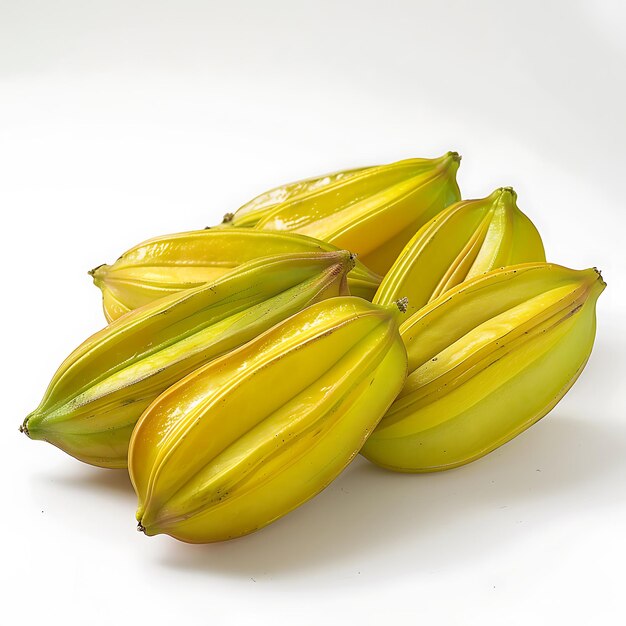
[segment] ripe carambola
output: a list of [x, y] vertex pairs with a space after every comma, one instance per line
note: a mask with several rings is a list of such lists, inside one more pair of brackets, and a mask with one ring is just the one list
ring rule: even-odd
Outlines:
[[[101, 289], [105, 315], [108, 321], [113, 321], [129, 311], [171, 294], [216, 280], [245, 263], [264, 257], [289, 253], [330, 252], [339, 251], [335, 246], [305, 236], [292, 233], [265, 232], [240, 228], [225, 228], [186, 232], [152, 238], [123, 253], [113, 265], [101, 265], [90, 272], [96, 285]], [[348, 276], [349, 293], [371, 300], [382, 278], [357, 261]]]
[[571, 387], [583, 369], [592, 350], [596, 325], [596, 300], [606, 286], [596, 269], [578, 271], [547, 263], [514, 265], [491, 272], [458, 285], [428, 304], [403, 323], [401, 332], [409, 357], [409, 375], [401, 392], [362, 451], [367, 458], [380, 465], [397, 471], [424, 472], [452, 468], [477, 459], [513, 438], [548, 413]]
[[210, 542], [238, 537], [265, 526], [311, 498], [331, 482], [355, 456], [403, 385], [407, 367], [406, 352], [398, 331], [398, 308], [377, 306], [357, 297], [338, 297], [318, 303], [289, 318], [247, 344], [189, 375], [160, 396], [143, 414], [133, 434], [129, 452], [129, 470], [139, 501], [137, 515], [139, 529], [150, 535], [165, 533], [187, 542]]
[[408, 243], [384, 278], [373, 301], [380, 304], [386, 304], [406, 296], [409, 300], [408, 311], [410, 315], [446, 291], [464, 281], [497, 268], [520, 263], [546, 261], [540, 234], [530, 220], [516, 205], [517, 194], [509, 186], [495, 190], [489, 197], [476, 200], [463, 200], [446, 208], [421, 228]]
[[327, 181], [323, 179], [325, 184], [309, 189], [305, 187], [294, 194], [287, 193], [284, 202], [267, 207], [267, 198], [260, 201], [262, 209], [251, 212], [245, 207], [241, 221], [238, 212], [234, 213], [233, 222], [239, 224], [256, 212], [254, 228], [258, 230], [288, 231], [309, 236], [355, 252], [365, 265], [381, 275], [385, 274], [405, 245], [420, 227], [447, 206], [461, 198], [456, 179], [460, 158], [457, 153], [450, 152], [440, 158], [432, 159], [409, 159], [386, 165], [364, 168]]
[[39, 407], [25, 419], [22, 429], [33, 439], [46, 440], [82, 461], [104, 467], [125, 467], [131, 432], [142, 412], [164, 390], [200, 366], [243, 344], [277, 323], [315, 302], [347, 293], [346, 275], [353, 265], [352, 255], [345, 251], [277, 255], [245, 264], [229, 274], [196, 288], [176, 293], [128, 313], [88, 339], [67, 358], [56, 373]]

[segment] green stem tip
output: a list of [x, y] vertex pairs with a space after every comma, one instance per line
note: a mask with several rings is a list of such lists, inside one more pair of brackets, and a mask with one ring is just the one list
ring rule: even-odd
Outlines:
[[98, 270], [106, 264], [101, 264], [96, 267], [88, 271], [88, 275], [93, 277]]

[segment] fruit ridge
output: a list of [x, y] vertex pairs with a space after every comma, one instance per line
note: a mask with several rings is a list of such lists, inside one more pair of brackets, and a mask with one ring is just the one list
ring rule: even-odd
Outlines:
[[394, 307], [380, 307], [354, 297], [338, 297], [310, 306], [245, 345], [189, 375], [158, 398], [141, 417], [131, 441], [129, 467], [139, 502], [137, 514], [140, 529], [149, 534], [166, 533], [187, 542], [207, 542], [228, 539], [255, 531], [292, 510], [322, 490], [352, 460], [401, 387], [406, 375], [406, 353], [398, 331], [399, 311]]
[[[308, 252], [330, 252], [339, 250], [335, 246], [293, 233], [264, 232], [241, 228], [229, 228], [185, 232], [157, 237], [141, 243], [126, 252], [112, 265], [102, 265], [89, 272], [96, 286], [101, 289], [105, 315], [108, 321], [113, 321], [129, 311], [182, 290], [196, 287], [224, 276], [243, 264], [261, 258], [278, 254]], [[371, 299], [382, 279], [357, 260], [354, 268], [350, 273], [348, 279], [351, 294]]]
[[446, 208], [421, 228], [407, 244], [383, 280], [373, 301], [382, 304], [392, 302], [401, 295], [409, 298], [409, 313], [413, 313], [449, 289], [464, 281], [497, 268], [527, 262], [545, 261], [545, 253], [539, 233], [533, 224], [519, 209], [516, 202], [517, 195], [511, 187], [504, 187], [496, 190], [485, 199], [460, 201]]
[[291, 201], [313, 192], [361, 173], [370, 168], [364, 167], [343, 170], [290, 183], [266, 191], [240, 207], [235, 213], [227, 213], [221, 226], [246, 227], [253, 227], [277, 206], [287, 201]]
[[310, 236], [356, 252], [366, 266], [381, 274], [386, 273], [397, 256], [419, 227], [450, 204], [461, 199], [455, 175], [461, 158], [457, 153], [450, 152], [438, 159], [410, 159], [382, 166], [368, 168], [347, 178], [327, 185], [313, 192], [304, 194], [277, 205], [262, 219], [255, 224], [256, 229], [294, 232]]
[[431, 302], [403, 323], [401, 332], [409, 357], [409, 375], [404, 387], [364, 448], [362, 453], [375, 463], [397, 471], [420, 472], [441, 470], [459, 466], [478, 458], [506, 442], [530, 426], [552, 409], [576, 380], [590, 356], [595, 334], [595, 309], [597, 298], [606, 286], [595, 269], [578, 271], [547, 263], [517, 265], [494, 271], [461, 284]]
[[39, 407], [26, 418], [22, 428], [30, 438], [46, 440], [82, 461], [104, 467], [126, 467], [127, 449], [133, 427], [143, 411], [161, 392], [200, 366], [248, 341], [275, 324], [315, 302], [346, 293], [346, 275], [355, 261], [348, 251], [278, 255], [245, 264], [232, 273], [200, 287], [174, 294], [129, 313], [89, 338], [66, 359], [53, 378]]

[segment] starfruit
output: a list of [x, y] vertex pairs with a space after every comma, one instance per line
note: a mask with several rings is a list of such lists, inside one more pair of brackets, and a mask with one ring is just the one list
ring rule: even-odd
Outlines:
[[284, 515], [324, 489], [355, 456], [400, 389], [406, 376], [406, 352], [398, 331], [398, 312], [354, 297], [340, 297], [315, 304], [278, 325], [247, 344], [200, 369], [167, 390], [143, 414], [133, 434], [129, 454], [129, 472], [138, 497], [138, 528], [151, 536], [162, 532], [184, 541], [195, 543], [224, 540], [251, 533]]
[[458, 285], [425, 306], [402, 324], [401, 332], [409, 357], [409, 375], [403, 389], [363, 449], [363, 455], [377, 464], [397, 471], [422, 472], [441, 470], [460, 466], [484, 455], [513, 438], [549, 412], [576, 381], [591, 354], [596, 328], [596, 300], [606, 286], [596, 269], [577, 271], [551, 264], [536, 263], [518, 265], [496, 270]]
[[408, 243], [384, 278], [373, 301], [382, 304], [389, 303], [403, 296], [409, 299], [409, 314], [413, 313], [429, 302], [461, 282], [500, 267], [527, 262], [545, 261], [545, 254], [540, 235], [530, 220], [516, 205], [517, 195], [510, 186], [495, 190], [490, 196], [483, 199], [458, 202], [445, 209], [422, 227]]
[[353, 265], [352, 255], [345, 251], [284, 254], [249, 262], [231, 273], [199, 287], [174, 294], [129, 313], [88, 339], [65, 360], [53, 378], [39, 407], [26, 418], [21, 429], [33, 439], [46, 440], [82, 461], [104, 467], [126, 467], [129, 438], [138, 418], [153, 400], [170, 386], [200, 366], [250, 340], [275, 324], [317, 301], [346, 293], [346, 275]]
[[[455, 175], [461, 158], [455, 153], [451, 152], [437, 159], [410, 159], [387, 165], [367, 168], [360, 172], [332, 181], [318, 189], [296, 195], [270, 209], [255, 225], [254, 229], [288, 231], [307, 235], [355, 252], [366, 266], [381, 274], [385, 274], [405, 245], [422, 225], [447, 206], [461, 198]], [[235, 212], [234, 221], [239, 220]]]
[[242, 206], [234, 213], [227, 213], [221, 226], [252, 227], [268, 214], [278, 205], [287, 201], [291, 201], [306, 194], [315, 192], [326, 186], [336, 183], [361, 173], [370, 168], [354, 168], [356, 169], [343, 170], [286, 184], [269, 190], [261, 194]]
[[[335, 246], [293, 233], [281, 233], [263, 232], [247, 229], [230, 228], [186, 232], [154, 238], [142, 243], [127, 251], [112, 265], [101, 265], [90, 272], [95, 283], [102, 291], [104, 313], [108, 321], [113, 321], [129, 311], [181, 290], [196, 287], [225, 275], [242, 264], [262, 257], [285, 253], [330, 252], [338, 250]], [[380, 282], [381, 278], [358, 261], [348, 277], [349, 293], [371, 300]]]

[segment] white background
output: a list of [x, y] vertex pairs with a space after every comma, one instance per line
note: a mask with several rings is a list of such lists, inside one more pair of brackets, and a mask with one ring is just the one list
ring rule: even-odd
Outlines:
[[[622, 624], [626, 541], [625, 289], [626, 15], [624, 2], [370, 1], [247, 2], [0, 0], [0, 174], [2, 415], [0, 421], [1, 621], [5, 624], [325, 624]], [[135, 498], [125, 473], [84, 466], [50, 446], [19, 436], [18, 423], [35, 407], [58, 364], [80, 342], [103, 324], [99, 296], [85, 272], [149, 236], [206, 226], [268, 187], [317, 173], [417, 156], [437, 156], [452, 148], [464, 155], [458, 178], [465, 198], [484, 196], [497, 186], [514, 185], [521, 205], [542, 231], [549, 259], [576, 268], [599, 265], [609, 285], [599, 302], [599, 329], [594, 353], [581, 379], [551, 415], [511, 443], [470, 466], [437, 475], [419, 476], [389, 474], [359, 459], [320, 496], [261, 533], [226, 544], [190, 547], [166, 537], [147, 538], [135, 532]]]

